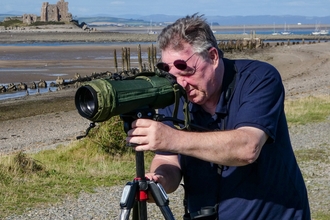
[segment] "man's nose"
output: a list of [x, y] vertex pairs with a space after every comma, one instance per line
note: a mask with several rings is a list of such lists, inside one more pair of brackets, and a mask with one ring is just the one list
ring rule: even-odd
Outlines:
[[186, 87], [188, 83], [186, 81], [184, 76], [178, 76], [177, 79], [178, 84], [182, 86], [183, 88], [187, 88]]

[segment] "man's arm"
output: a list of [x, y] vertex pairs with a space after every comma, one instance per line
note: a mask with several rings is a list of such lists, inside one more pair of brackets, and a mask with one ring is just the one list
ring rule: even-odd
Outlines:
[[156, 154], [152, 161], [150, 169], [150, 173], [145, 174], [148, 178], [160, 183], [168, 194], [175, 191], [178, 187], [181, 181], [181, 171], [179, 162], [178, 157], [178, 155], [162, 155]]
[[[138, 119], [132, 123], [133, 129], [128, 132], [127, 142], [130, 142], [140, 144], [134, 149], [138, 151], [144, 151], [148, 150], [153, 151], [163, 151], [186, 155], [194, 157], [217, 164], [220, 164], [230, 166], [243, 166], [254, 162], [258, 157], [263, 146], [268, 139], [268, 135], [263, 131], [257, 128], [251, 127], [242, 127], [237, 129], [226, 131], [198, 132], [181, 131], [170, 127], [162, 123], [147, 119]], [[153, 165], [153, 169], [156, 171], [156, 165]]]
[[[252, 163], [258, 158], [262, 148], [269, 136], [263, 131], [257, 128], [251, 127], [242, 127], [237, 129], [225, 131], [216, 131], [203, 133], [199, 132], [189, 133], [191, 132], [185, 132], [181, 136], [180, 146], [177, 153], [181, 153], [207, 161], [228, 166], [244, 166]], [[174, 139], [175, 134], [172, 139]]]

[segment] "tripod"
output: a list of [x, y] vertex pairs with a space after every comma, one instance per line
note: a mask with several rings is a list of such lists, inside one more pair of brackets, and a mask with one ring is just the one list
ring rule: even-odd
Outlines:
[[[146, 178], [145, 175], [144, 156], [144, 152], [135, 152], [136, 162], [136, 176], [132, 182], [128, 182], [125, 186], [123, 190], [121, 198], [120, 203], [121, 212], [119, 218], [121, 220], [129, 220], [130, 212], [133, 207], [133, 220], [147, 220], [147, 206], [148, 192], [150, 191], [156, 204], [160, 209], [163, 215], [166, 220], [175, 220], [173, 214], [168, 206], [169, 202], [168, 196], [163, 188], [160, 184]], [[121, 117], [124, 123], [124, 129], [126, 133], [130, 130], [131, 124], [135, 119], [140, 118], [146, 118], [153, 119], [155, 115], [155, 110], [145, 109], [140, 111], [138, 110], [134, 112], [123, 115]]]

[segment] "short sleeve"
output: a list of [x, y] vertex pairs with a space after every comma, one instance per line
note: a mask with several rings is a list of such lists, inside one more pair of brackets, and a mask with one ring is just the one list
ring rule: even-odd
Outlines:
[[284, 87], [279, 73], [272, 65], [261, 62], [255, 62], [251, 63], [249, 67], [242, 71], [235, 92], [236, 93], [234, 98], [239, 99], [235, 103], [234, 111], [235, 117], [231, 117], [234, 121], [234, 127], [236, 128], [244, 126], [250, 126], [258, 128], [262, 130], [270, 136], [274, 141], [278, 122], [280, 116], [284, 110]]

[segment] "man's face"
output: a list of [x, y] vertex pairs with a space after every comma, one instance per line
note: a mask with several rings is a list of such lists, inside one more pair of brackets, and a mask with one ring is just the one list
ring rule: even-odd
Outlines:
[[[219, 81], [215, 77], [215, 72], [218, 63], [215, 64], [211, 57], [208, 57], [205, 59], [198, 54], [193, 51], [190, 45], [186, 44], [185, 48], [181, 51], [177, 51], [169, 49], [162, 51], [162, 62], [163, 62], [169, 65], [169, 73], [176, 77], [178, 82], [185, 90], [187, 94], [189, 101], [203, 106], [206, 102], [215, 101], [211, 99], [219, 99], [217, 94], [215, 98], [215, 93], [220, 89]], [[184, 70], [180, 70], [180, 66], [173, 64], [182, 64], [182, 61], [186, 62], [187, 68]]]

